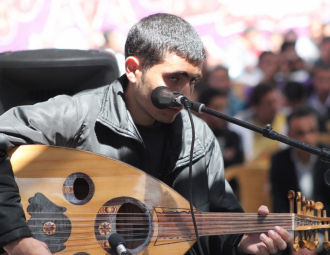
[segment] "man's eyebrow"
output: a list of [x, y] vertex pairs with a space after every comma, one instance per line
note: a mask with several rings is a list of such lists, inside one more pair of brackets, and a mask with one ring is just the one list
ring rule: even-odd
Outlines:
[[[169, 72], [164, 74], [171, 75], [181, 75], [185, 77], [186, 78], [190, 78], [189, 74], [187, 72], [183, 71], [178, 71], [174, 72]], [[196, 74], [196, 75], [191, 78], [194, 79], [195, 79], [203, 77], [200, 75], [202, 74]]]

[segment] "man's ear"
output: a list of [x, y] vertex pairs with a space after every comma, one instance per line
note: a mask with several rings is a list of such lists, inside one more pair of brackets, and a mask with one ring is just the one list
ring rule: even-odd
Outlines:
[[141, 64], [140, 60], [136, 57], [128, 57], [126, 60], [126, 74], [128, 79], [131, 83], [135, 83], [137, 79], [141, 69]]

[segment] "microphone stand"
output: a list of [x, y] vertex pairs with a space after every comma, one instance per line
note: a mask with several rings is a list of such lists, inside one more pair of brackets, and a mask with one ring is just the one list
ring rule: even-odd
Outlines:
[[276, 140], [289, 145], [303, 150], [313, 154], [319, 156], [322, 161], [329, 163], [330, 161], [330, 150], [326, 148], [321, 149], [310, 145], [280, 134], [275, 131], [273, 131], [271, 125], [267, 124], [264, 128], [261, 128], [252, 124], [246, 122], [230, 116], [216, 111], [209, 108], [205, 107], [205, 105], [197, 102], [186, 99], [190, 102], [190, 108], [195, 111], [201, 113], [205, 113], [227, 121], [243, 127], [253, 131], [261, 134], [265, 137], [271, 139]]

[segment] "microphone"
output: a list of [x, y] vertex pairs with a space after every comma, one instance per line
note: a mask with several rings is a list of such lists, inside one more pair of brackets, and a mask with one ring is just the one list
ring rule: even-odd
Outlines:
[[187, 98], [183, 95], [179, 93], [175, 92], [173, 93], [168, 87], [164, 86], [160, 86], [153, 90], [152, 94], [151, 95], [151, 99], [154, 106], [159, 109], [165, 109], [169, 107], [177, 107], [183, 105], [181, 101], [182, 99], [186, 99]]
[[126, 243], [124, 239], [120, 234], [116, 233], [112, 233], [109, 237], [108, 240], [111, 247], [117, 251], [118, 255], [130, 255], [130, 254], [126, 248]]
[[201, 113], [201, 109], [206, 105], [197, 102], [191, 101], [186, 97], [182, 94], [177, 92], [172, 92], [168, 87], [164, 86], [160, 86], [156, 88], [152, 92], [151, 96], [151, 100], [154, 106], [159, 109], [165, 109], [171, 107], [177, 107], [182, 105], [186, 108], [190, 108], [195, 111]]

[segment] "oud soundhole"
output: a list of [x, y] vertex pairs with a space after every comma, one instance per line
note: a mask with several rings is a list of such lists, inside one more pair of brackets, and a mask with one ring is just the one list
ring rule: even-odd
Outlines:
[[108, 201], [99, 209], [95, 221], [95, 226], [94, 228], [95, 236], [102, 248], [109, 254], [113, 255], [117, 254], [115, 250], [109, 247], [108, 239], [111, 234], [115, 232], [121, 235], [125, 239], [127, 248], [131, 254], [138, 254], [147, 248], [153, 235], [153, 218], [147, 206], [145, 206], [142, 202], [130, 197], [119, 197]]
[[85, 179], [81, 178], [77, 178], [74, 182], [73, 187], [74, 194], [75, 196], [78, 200], [82, 200], [86, 199], [89, 193], [89, 185], [87, 181]]
[[127, 248], [134, 249], [143, 244], [148, 236], [149, 230], [149, 219], [147, 215], [136, 205], [127, 203], [122, 205], [118, 211], [116, 219], [116, 223], [117, 233], [122, 235], [126, 242]]
[[91, 178], [87, 175], [83, 173], [74, 173], [67, 177], [63, 185], [63, 194], [67, 201], [75, 205], [83, 205], [89, 202], [92, 198], [94, 196], [95, 188], [94, 184]]

